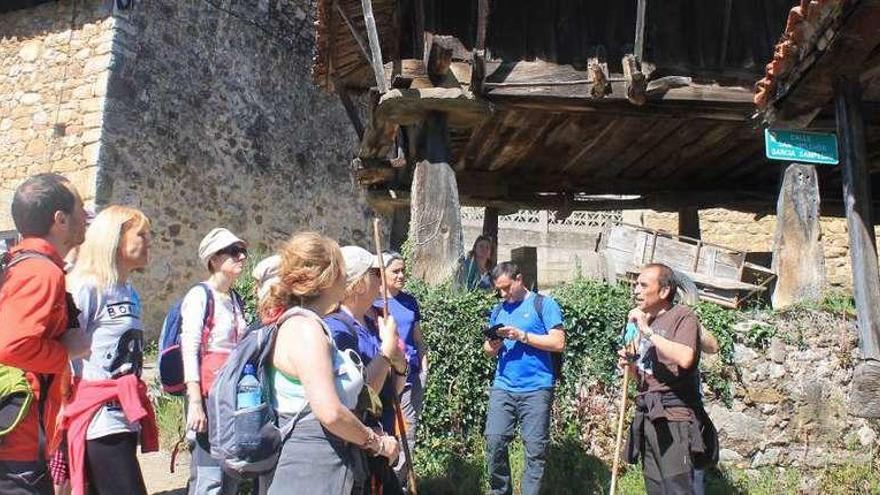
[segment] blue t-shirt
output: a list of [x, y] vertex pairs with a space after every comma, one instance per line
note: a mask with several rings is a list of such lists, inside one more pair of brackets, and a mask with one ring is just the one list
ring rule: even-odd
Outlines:
[[[362, 325], [350, 315], [341, 310], [325, 316], [324, 320], [330, 330], [337, 347], [341, 350], [351, 349], [356, 351], [361, 358], [365, 370], [372, 360], [380, 354], [381, 342], [375, 322], [369, 318], [365, 318], [367, 326]], [[379, 394], [383, 407], [383, 411], [381, 423], [385, 431], [393, 431], [394, 419], [393, 401], [394, 391], [393, 381], [389, 372], [389, 378], [387, 378]], [[355, 334], [348, 327], [341, 319], [347, 321], [354, 326]]]
[[[497, 367], [493, 387], [507, 391], [520, 393], [552, 388], [554, 384], [554, 373], [551, 353], [511, 339], [504, 339], [502, 346], [499, 350]], [[500, 310], [494, 318], [490, 314], [489, 325], [501, 324], [514, 327], [532, 334], [547, 335], [550, 329], [563, 326], [563, 318], [561, 308], [554, 299], [544, 296], [541, 318], [536, 312], [534, 301], [535, 294], [530, 291], [523, 300], [515, 303], [502, 302]]]
[[[409, 364], [409, 372], [407, 380], [411, 382], [419, 374], [421, 362], [415, 342], [413, 329], [420, 320], [420, 312], [418, 303], [414, 297], [402, 291], [393, 297], [390, 297], [388, 301], [389, 307], [389, 312], [396, 321], [400, 338], [404, 341], [407, 360]], [[383, 301], [381, 297], [374, 302], [374, 307], [378, 309], [378, 314], [382, 315], [383, 305]]]

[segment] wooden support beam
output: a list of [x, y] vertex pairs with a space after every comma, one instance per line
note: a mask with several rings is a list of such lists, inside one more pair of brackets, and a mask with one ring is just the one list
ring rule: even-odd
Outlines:
[[647, 100], [647, 81], [645, 75], [640, 71], [636, 57], [632, 54], [628, 54], [623, 57], [622, 62], [626, 91], [627, 100], [636, 105], [643, 105]]
[[497, 262], [497, 255], [499, 235], [499, 208], [487, 207], [484, 210], [484, 214], [482, 230], [482, 234], [492, 238], [491, 244], [492, 244], [491, 250], [492, 254], [490, 260], [490, 266], [494, 266]]
[[376, 79], [377, 87], [380, 93], [385, 93], [388, 89], [384, 74], [382, 54], [375, 19], [373, 13], [371, 0], [361, 0], [364, 17], [365, 27], [367, 32], [370, 48], [371, 56], [371, 65]]
[[[606, 196], [572, 200], [570, 195], [560, 194], [522, 194], [491, 197], [470, 196], [463, 191], [456, 197], [462, 206], [493, 207], [503, 211], [514, 211], [520, 209], [568, 209], [572, 211], [592, 211], [646, 209], [653, 209], [659, 211], [675, 212], [686, 205], [696, 205], [700, 208], [724, 207], [735, 210], [766, 213], [770, 213], [768, 206], [773, 201], [746, 194], [732, 194], [728, 191], [705, 191], [700, 193], [674, 192], [660, 192], [653, 194], [616, 198]], [[370, 203], [388, 208], [410, 205], [410, 195], [405, 190], [369, 190], [367, 199]]]
[[732, 5], [732, 0], [724, 0], [724, 15], [722, 29], [719, 63], [719, 69], [723, 70], [726, 64], [727, 53], [729, 40], [729, 35], [731, 19]]
[[386, 184], [392, 182], [396, 176], [397, 168], [392, 166], [389, 160], [370, 159], [354, 158], [351, 163], [352, 172], [358, 184], [364, 187], [376, 184]]
[[699, 213], [699, 209], [692, 207], [685, 207], [678, 210], [678, 234], [680, 235], [689, 237], [693, 239], [701, 239], [701, 235]]
[[354, 128], [359, 140], [362, 140], [364, 136], [364, 126], [357, 109], [350, 97], [349, 90], [338, 81], [334, 81], [334, 86], [341, 102], [351, 123]]
[[835, 104], [842, 171], [844, 201], [846, 209], [854, 293], [860, 337], [861, 363], [854, 369], [849, 412], [857, 416], [873, 418], [880, 417], [880, 273], [875, 242], [875, 234], [871, 214], [871, 190], [865, 142], [865, 132], [860, 105], [861, 101], [861, 90], [857, 77], [839, 76], [835, 84]]
[[486, 74], [485, 57], [486, 57], [485, 46], [489, 12], [489, 0], [478, 0], [477, 15], [477, 25], [476, 36], [472, 58], [473, 59], [471, 77], [469, 88], [476, 95], [481, 95], [483, 91], [483, 86]]
[[647, 0], [637, 0], [636, 22], [634, 44], [634, 52], [635, 60], [639, 63], [643, 61], [645, 38], [646, 14], [646, 6]]
[[612, 88], [609, 78], [607, 63], [603, 62], [597, 57], [592, 57], [588, 59], [588, 71], [591, 81], [590, 95], [594, 98], [602, 98], [611, 92]]
[[371, 56], [361, 35], [360, 35], [350, 19], [339, 4], [338, 1], [334, 1], [333, 5], [347, 26], [353, 38], [357, 44], [365, 60], [369, 63], [371, 62]]
[[429, 112], [423, 123], [419, 143], [420, 162], [416, 165], [411, 188], [411, 224], [409, 237], [412, 246], [411, 265], [413, 276], [431, 284], [439, 284], [454, 280], [459, 261], [463, 254], [461, 218], [457, 184], [455, 174], [450, 166], [449, 133], [445, 114], [438, 112]]
[[778, 277], [772, 297], [773, 309], [778, 309], [804, 302], [816, 302], [820, 300], [825, 286], [825, 260], [821, 240], [821, 231], [819, 223], [820, 203], [818, 177], [814, 166], [801, 164], [790, 164], [785, 171], [777, 202], [776, 231], [774, 240], [772, 270]]
[[390, 237], [389, 242], [392, 249], [399, 252], [401, 249], [408, 236], [410, 225], [410, 208], [397, 208], [393, 210], [392, 215]]
[[414, 49], [413, 57], [417, 59], [424, 59], [424, 47], [425, 23], [425, 13], [424, 0], [415, 0], [414, 5], [415, 10], [414, 14], [413, 51]]

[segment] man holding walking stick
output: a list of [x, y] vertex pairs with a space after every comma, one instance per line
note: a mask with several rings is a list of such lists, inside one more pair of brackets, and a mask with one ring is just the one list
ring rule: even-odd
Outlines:
[[522, 274], [513, 262], [504, 262], [496, 266], [491, 273], [493, 283], [503, 300], [492, 311], [484, 336], [483, 350], [489, 357], [497, 357], [498, 363], [495, 378], [490, 393], [485, 431], [490, 490], [492, 495], [504, 495], [512, 493], [508, 446], [519, 423], [525, 450], [525, 469], [523, 474], [521, 491], [522, 495], [535, 495], [539, 493], [544, 470], [546, 449], [549, 442], [549, 425], [556, 371], [555, 353], [561, 353], [565, 346], [562, 312], [557, 302], [551, 298], [530, 291], [524, 286]]
[[676, 285], [673, 270], [659, 263], [645, 266], [638, 278], [634, 291], [637, 306], [628, 314], [628, 321], [636, 325], [640, 335], [636, 362], [630, 365], [623, 350], [619, 352], [621, 366], [631, 366], [630, 371], [637, 379], [636, 411], [630, 431], [626, 453], [628, 462], [635, 463], [641, 456], [647, 493], [652, 495], [693, 494], [692, 480], [694, 469], [712, 464], [717, 461], [717, 434], [703, 407], [699, 388], [700, 324], [695, 312], [686, 306], [674, 303]]

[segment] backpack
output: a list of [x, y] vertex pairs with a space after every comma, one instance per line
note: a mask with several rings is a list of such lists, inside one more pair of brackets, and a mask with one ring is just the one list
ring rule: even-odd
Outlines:
[[[283, 443], [292, 430], [296, 421], [289, 421], [282, 430], [278, 425], [278, 415], [268, 400], [268, 385], [271, 381], [269, 370], [279, 323], [274, 323], [254, 330], [244, 337], [229, 356], [225, 365], [216, 377], [206, 403], [207, 422], [212, 426], [208, 430], [211, 457], [219, 461], [224, 470], [243, 478], [254, 477], [271, 472], [276, 466]], [[264, 400], [256, 407], [237, 410], [237, 389], [246, 364], [254, 365], [257, 379], [262, 386]], [[259, 425], [259, 439], [241, 438], [241, 433], [246, 428], [254, 432], [254, 423]]]
[[[0, 439], [17, 427], [26, 416], [33, 403], [35, 394], [28, 381], [24, 370], [14, 367], [0, 364]], [[24, 250], [14, 254], [7, 252], [0, 254], [0, 287], [2, 287], [9, 269], [13, 266], [28, 259], [39, 258], [52, 261], [47, 255], [36, 251]], [[41, 392], [37, 406], [40, 426], [38, 429], [39, 451], [44, 454], [46, 444], [45, 433], [42, 426], [44, 424], [43, 417], [48, 389], [52, 380], [51, 376], [37, 374]], [[72, 304], [69, 296], [67, 304]]]
[[[172, 395], [179, 396], [184, 395], [186, 389], [181, 346], [181, 333], [182, 321], [181, 308], [184, 297], [171, 305], [164, 321], [159, 340], [159, 348], [157, 368], [163, 392]], [[203, 318], [202, 347], [206, 344], [214, 325], [214, 302], [212, 290], [204, 283], [200, 283], [196, 286], [202, 287], [207, 296], [205, 311]]]
[[[553, 369], [554, 381], [561, 381], [563, 376], [562, 374], [562, 370], [564, 363], [564, 352], [551, 352], [551, 357]], [[540, 322], [544, 327], [543, 312], [543, 307], [545, 296], [535, 291], [533, 299], [534, 310], [535, 310]], [[503, 302], [497, 304], [492, 310], [490, 317], [490, 321], [495, 321], [501, 310]]]
[[[272, 376], [271, 361], [278, 329], [289, 316], [304, 311], [300, 308], [290, 308], [275, 322], [252, 331], [243, 338], [229, 355], [224, 366], [216, 376], [206, 403], [207, 422], [211, 426], [208, 430], [211, 457], [218, 461], [224, 471], [240, 478], [251, 478], [270, 473], [277, 464], [283, 444], [291, 434], [296, 424], [310, 409], [307, 403], [280, 428], [279, 416], [270, 403]], [[258, 406], [238, 409], [237, 404], [238, 385], [248, 364], [253, 365], [264, 398]], [[334, 352], [334, 379], [338, 388], [340, 377], [348, 373], [344, 368], [359, 366], [359, 362], [347, 357], [352, 351], [340, 351], [336, 346], [328, 329], [324, 326], [325, 334]], [[344, 362], [337, 370], [337, 356]], [[340, 399], [345, 405], [346, 399], [340, 395]]]

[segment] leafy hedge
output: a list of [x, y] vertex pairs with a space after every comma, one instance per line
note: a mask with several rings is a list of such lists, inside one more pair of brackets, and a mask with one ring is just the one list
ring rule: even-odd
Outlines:
[[[481, 331], [497, 298], [482, 292], [458, 291], [447, 286], [429, 287], [417, 281], [410, 283], [408, 289], [419, 301], [422, 311], [421, 327], [430, 352], [430, 366], [425, 403], [419, 430], [419, 446], [416, 457], [417, 471], [432, 489], [442, 492], [467, 493], [459, 486], [463, 483], [472, 489], [483, 490], [484, 474], [474, 466], [482, 467], [482, 439], [489, 389], [495, 371], [495, 361], [483, 355]], [[584, 436], [598, 434], [597, 429], [585, 428], [584, 422], [601, 423], [600, 433], [611, 435], [612, 428], [607, 415], [588, 410], [583, 397], [586, 385], [595, 385], [609, 397], [620, 384], [616, 369], [616, 352], [620, 345], [618, 339], [628, 311], [632, 306], [630, 291], [626, 286], [584, 279], [577, 279], [556, 289], [551, 294], [562, 306], [566, 331], [566, 346], [562, 380], [557, 386], [552, 427], [551, 457], [556, 446], [558, 458], [570, 464], [566, 469], [573, 472], [593, 469], [602, 463], [591, 455]], [[726, 399], [731, 397], [731, 373], [728, 366], [732, 359], [736, 313], [711, 304], [702, 303], [695, 307], [704, 325], [713, 331], [721, 346], [719, 365], [706, 371], [706, 393]], [[561, 487], [571, 482], [570, 473], [559, 472]], [[432, 478], [444, 480], [448, 485], [430, 485]]]

